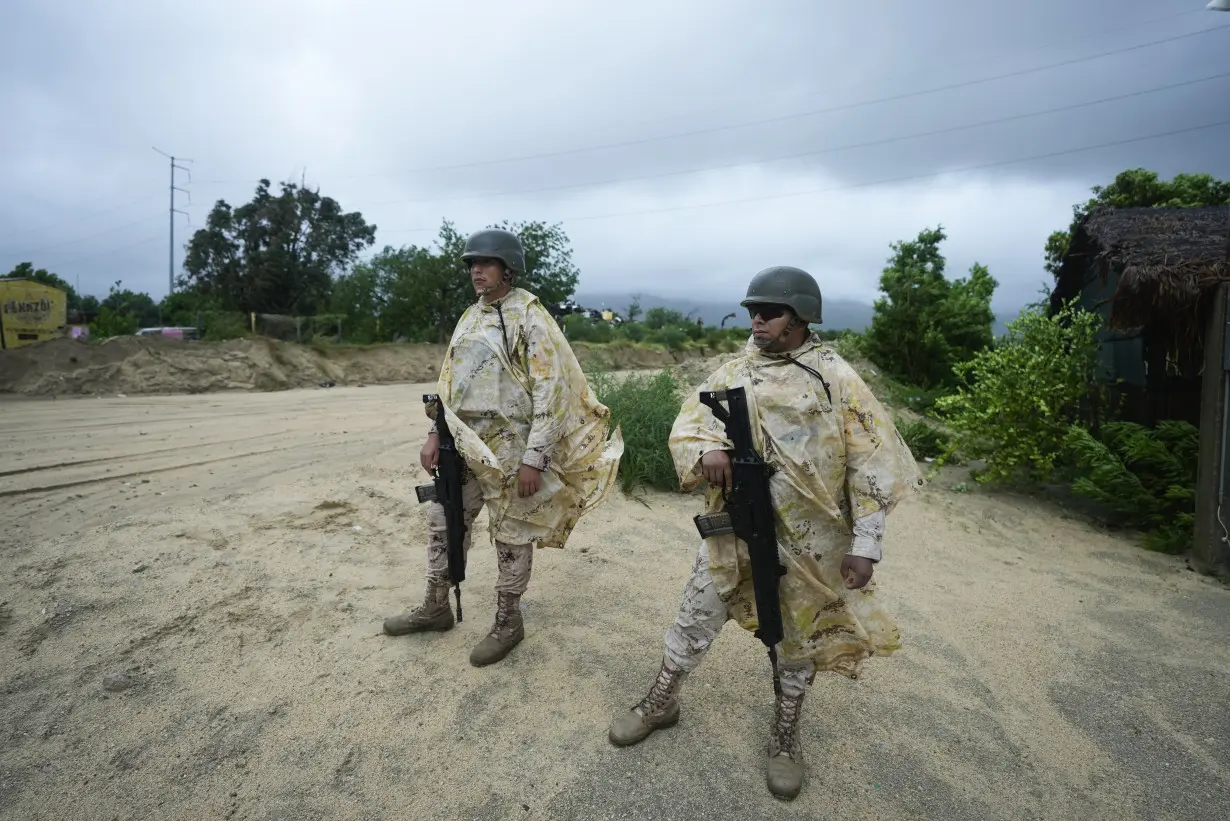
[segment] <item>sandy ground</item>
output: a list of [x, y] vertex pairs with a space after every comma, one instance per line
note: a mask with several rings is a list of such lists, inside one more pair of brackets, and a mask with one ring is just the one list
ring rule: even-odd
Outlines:
[[605, 739], [609, 720], [639, 698], [651, 681], [696, 548], [691, 522], [696, 500], [675, 495], [615, 496], [581, 523], [566, 551], [539, 552], [525, 607], [528, 638], [504, 662], [482, 670], [469, 667], [467, 654], [491, 623], [494, 560], [482, 516], [463, 594], [466, 621], [447, 634], [391, 639], [380, 635], [380, 620], [420, 599], [425, 549], [424, 508], [414, 503], [424, 384], [208, 395], [0, 401], [5, 456], [0, 466], [0, 817], [7, 819], [822, 819], [1212, 819], [1226, 816], [1230, 767], [1230, 592], [1164, 558], [1034, 501], [932, 488], [891, 516], [880, 584], [900, 618], [906, 649], [870, 663], [860, 681], [819, 678], [805, 706], [804, 738], [811, 778], [793, 805], [775, 801], [764, 788], [763, 748], [773, 708], [767, 663], [758, 642], [731, 624], [685, 690], [682, 723], [633, 748], [616, 749]]

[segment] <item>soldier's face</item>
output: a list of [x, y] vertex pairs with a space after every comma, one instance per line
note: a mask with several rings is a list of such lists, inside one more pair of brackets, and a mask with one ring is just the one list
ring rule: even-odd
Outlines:
[[471, 260], [470, 271], [472, 282], [477, 294], [482, 296], [499, 290], [504, 280], [504, 267], [501, 261], [490, 258], [476, 258]]
[[751, 320], [754, 343], [761, 348], [768, 348], [787, 335], [790, 322], [794, 315], [790, 309], [783, 305], [764, 303], [754, 303], [747, 306]]

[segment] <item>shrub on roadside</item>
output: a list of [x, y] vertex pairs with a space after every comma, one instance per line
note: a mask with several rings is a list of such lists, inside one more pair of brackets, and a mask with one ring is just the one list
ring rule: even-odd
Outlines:
[[572, 341], [603, 343], [610, 343], [615, 336], [612, 328], [607, 322], [597, 322], [586, 316], [578, 314], [571, 314], [565, 317], [563, 330], [566, 338]]
[[1074, 455], [1078, 474], [1072, 486], [1074, 492], [1101, 504], [1114, 514], [1117, 522], [1144, 531], [1144, 546], [1152, 550], [1173, 554], [1186, 552], [1192, 546], [1199, 442], [1199, 429], [1186, 422], [1168, 419], [1152, 429], [1130, 422], [1109, 422], [1102, 427], [1100, 442], [1081, 426], [1071, 426], [1064, 442]]
[[1094, 389], [1094, 367], [1098, 344], [1096, 335], [1102, 324], [1101, 316], [1081, 309], [1073, 301], [1052, 317], [1039, 307], [1023, 314], [1008, 325], [1008, 334], [998, 346], [981, 351], [970, 361], [954, 368], [962, 383], [955, 394], [937, 399], [934, 410], [955, 430], [954, 446], [967, 458], [986, 459], [986, 470], [977, 478], [982, 482], [1009, 480], [1022, 470], [1034, 479], [1049, 479], [1064, 450], [1069, 429], [1080, 417], [1080, 407]]
[[595, 371], [588, 376], [598, 400], [611, 409], [613, 423], [621, 426], [625, 447], [618, 474], [619, 486], [626, 493], [639, 484], [657, 490], [678, 491], [679, 485], [673, 462], [667, 446], [670, 430], [681, 408], [684, 386], [667, 368], [655, 374], [635, 373], [621, 378], [604, 371]]
[[923, 419], [917, 419], [906, 421], [898, 419], [896, 425], [898, 431], [909, 447], [916, 460], [940, 457], [950, 445], [950, 436]]

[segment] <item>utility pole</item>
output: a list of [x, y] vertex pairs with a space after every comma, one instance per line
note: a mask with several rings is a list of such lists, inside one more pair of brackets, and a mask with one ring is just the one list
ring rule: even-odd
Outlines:
[[190, 192], [175, 185], [175, 169], [183, 170], [189, 173], [189, 181], [191, 180], [190, 171], [187, 167], [177, 164], [177, 159], [182, 162], [194, 162], [188, 158], [177, 158], [154, 147], [153, 150], [168, 158], [170, 162], [170, 196], [169, 219], [169, 245], [168, 268], [168, 295], [174, 292], [174, 214], [179, 213], [188, 216], [188, 212], [175, 208], [175, 191], [180, 191], [190, 196]]

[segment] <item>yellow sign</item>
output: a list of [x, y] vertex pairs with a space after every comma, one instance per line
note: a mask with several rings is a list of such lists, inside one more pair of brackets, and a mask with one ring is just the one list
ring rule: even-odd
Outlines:
[[67, 320], [67, 294], [62, 290], [29, 279], [0, 279], [0, 347], [7, 349], [19, 347], [63, 335]]

